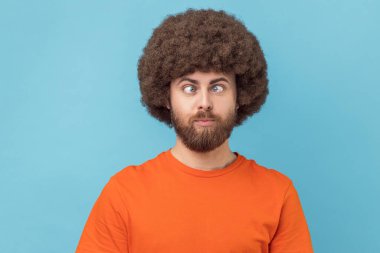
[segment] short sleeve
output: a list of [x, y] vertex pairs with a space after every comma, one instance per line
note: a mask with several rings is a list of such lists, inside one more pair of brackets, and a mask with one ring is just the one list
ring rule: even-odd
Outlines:
[[282, 207], [280, 217], [279, 224], [271, 242], [270, 243], [270, 253], [313, 253], [312, 243], [306, 220], [305, 215], [304, 215], [299, 197], [293, 183], [290, 184], [284, 198], [283, 206]]
[[100, 195], [96, 201], [91, 211], [83, 231], [76, 250], [76, 253], [80, 253], [97, 252], [101, 253], [105, 252], [120, 253], [128, 252], [127, 239], [127, 224], [126, 222], [127, 218], [125, 212], [123, 203], [118, 190], [117, 181], [112, 178], [103, 189]]

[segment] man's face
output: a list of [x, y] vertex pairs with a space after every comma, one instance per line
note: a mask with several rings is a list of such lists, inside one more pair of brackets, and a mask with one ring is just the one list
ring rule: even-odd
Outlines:
[[236, 88], [235, 75], [216, 72], [197, 72], [173, 80], [170, 85], [170, 105], [172, 121], [173, 126], [178, 136], [189, 149], [198, 152], [207, 152], [213, 150], [223, 144], [229, 138], [235, 124], [236, 116]]

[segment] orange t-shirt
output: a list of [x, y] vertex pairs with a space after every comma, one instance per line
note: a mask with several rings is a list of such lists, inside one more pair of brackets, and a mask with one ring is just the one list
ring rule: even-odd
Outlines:
[[237, 159], [225, 168], [206, 171], [189, 167], [179, 161], [167, 150], [156, 157], [138, 166], [129, 166], [114, 175], [103, 189], [90, 214], [76, 250], [77, 253], [94, 252], [162, 253], [233, 253], [265, 253], [309, 253], [313, 252], [311, 240], [306, 220], [296, 190], [288, 177], [275, 170], [265, 168], [237, 153]]

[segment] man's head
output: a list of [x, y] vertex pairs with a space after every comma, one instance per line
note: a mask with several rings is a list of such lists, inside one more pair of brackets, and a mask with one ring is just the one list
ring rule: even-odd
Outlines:
[[170, 85], [170, 102], [166, 107], [171, 110], [172, 124], [177, 134], [185, 145], [191, 150], [199, 152], [208, 152], [218, 147], [229, 138], [235, 124], [238, 106], [236, 104], [236, 89], [235, 76], [232, 74], [209, 72], [196, 72], [173, 80]]
[[[194, 10], [190, 9], [183, 13], [167, 17], [154, 31], [145, 48], [138, 65], [138, 76], [142, 95], [141, 102], [148, 110], [151, 115], [170, 126], [174, 126], [179, 136], [182, 130], [189, 136], [193, 136], [197, 127], [185, 129], [181, 127], [192, 121], [190, 115], [179, 115], [181, 110], [177, 110], [177, 106], [181, 106], [180, 102], [173, 104], [174, 108], [169, 106], [173, 101], [172, 85], [175, 81], [193, 74], [206, 73], [220, 74], [230, 78], [235, 86], [235, 104], [228, 103], [231, 115], [223, 119], [234, 119], [231, 127], [227, 120], [222, 128], [228, 131], [220, 135], [229, 136], [231, 132], [227, 129], [242, 124], [246, 118], [259, 111], [268, 94], [267, 65], [262, 51], [256, 38], [242, 23], [232, 16], [227, 14], [223, 11], [205, 10]], [[219, 109], [214, 105], [209, 113], [204, 114], [205, 108], [193, 113], [192, 117], [209, 117], [211, 113]], [[205, 137], [213, 127], [209, 127], [202, 130]], [[213, 132], [218, 133], [217, 128], [222, 126], [217, 123]], [[188, 117], [186, 121], [181, 121], [182, 116]], [[218, 114], [213, 115], [218, 119]], [[223, 118], [220, 118], [222, 124]]]

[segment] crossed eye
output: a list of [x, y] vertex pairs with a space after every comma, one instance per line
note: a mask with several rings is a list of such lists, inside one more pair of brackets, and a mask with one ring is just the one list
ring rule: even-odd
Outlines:
[[224, 90], [224, 88], [220, 85], [216, 85], [212, 87], [212, 90], [215, 92], [220, 92]]
[[[196, 87], [193, 85], [188, 85], [183, 88], [183, 90], [187, 93], [192, 93], [196, 91]], [[211, 88], [212, 91], [218, 93], [223, 91], [224, 90], [223, 86], [219, 85], [213, 85]]]

